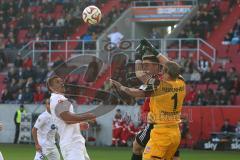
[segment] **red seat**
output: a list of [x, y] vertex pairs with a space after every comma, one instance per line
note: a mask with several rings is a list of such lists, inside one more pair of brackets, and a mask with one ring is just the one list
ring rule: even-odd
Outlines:
[[218, 86], [217, 84], [211, 84], [207, 87], [213, 90], [217, 90]]
[[234, 105], [240, 105], [240, 96], [236, 96], [235, 100]]
[[207, 89], [207, 85], [205, 84], [198, 84], [196, 87], [197, 90], [200, 90], [205, 91]]
[[18, 41], [19, 43], [21, 39], [25, 39], [26, 33], [27, 35], [28, 30], [23, 30], [25, 29], [21, 30], [20, 30], [18, 34]]

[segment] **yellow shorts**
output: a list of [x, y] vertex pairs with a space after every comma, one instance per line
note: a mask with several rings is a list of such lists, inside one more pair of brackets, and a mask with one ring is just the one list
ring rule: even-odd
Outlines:
[[144, 151], [143, 156], [143, 160], [172, 160], [175, 153], [180, 143], [181, 136], [180, 131], [178, 126], [177, 125], [174, 127], [166, 127], [156, 128], [154, 127], [151, 132], [150, 139], [147, 144]]

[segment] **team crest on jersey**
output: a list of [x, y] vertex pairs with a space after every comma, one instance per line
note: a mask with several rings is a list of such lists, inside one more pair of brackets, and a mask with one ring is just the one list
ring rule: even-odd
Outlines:
[[151, 147], [150, 146], [146, 146], [145, 149], [144, 153], [145, 151], [145, 153], [149, 153], [151, 149]]

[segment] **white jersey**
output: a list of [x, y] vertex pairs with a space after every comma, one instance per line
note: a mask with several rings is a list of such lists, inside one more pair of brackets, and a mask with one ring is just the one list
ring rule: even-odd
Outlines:
[[57, 130], [56, 132], [56, 127], [50, 114], [46, 111], [42, 113], [41, 113], [38, 118], [34, 126], [36, 129], [37, 127], [37, 133], [39, 145], [43, 148], [54, 148], [55, 146], [55, 137]]
[[[67, 100], [68, 99], [64, 96], [60, 94], [52, 93], [50, 99], [50, 107], [52, 116], [55, 124], [56, 124], [60, 138], [60, 147], [63, 148], [65, 148], [63, 147], [78, 142], [82, 142], [80, 143], [85, 144], [85, 140], [80, 131], [80, 127], [79, 123], [73, 124], [68, 124], [64, 122], [61, 118], [57, 116], [56, 111], [55, 113], [56, 106], [59, 102]], [[72, 104], [68, 110], [69, 112], [74, 113], [73, 108]]]

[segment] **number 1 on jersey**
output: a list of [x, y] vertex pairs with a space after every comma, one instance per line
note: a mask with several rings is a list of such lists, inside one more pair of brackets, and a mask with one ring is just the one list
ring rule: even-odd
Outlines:
[[176, 93], [170, 98], [175, 101], [174, 102], [173, 110], [176, 110], [177, 109], [178, 97], [177, 93]]

